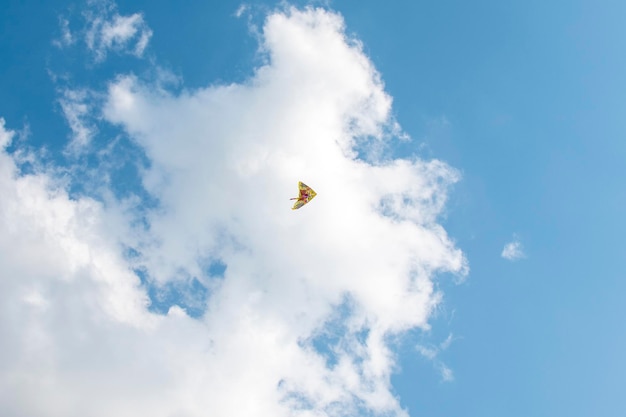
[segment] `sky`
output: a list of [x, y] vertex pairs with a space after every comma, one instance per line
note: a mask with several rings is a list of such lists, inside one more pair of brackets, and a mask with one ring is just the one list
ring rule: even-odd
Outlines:
[[[624, 316], [626, 207], [626, 54], [620, 41], [626, 37], [626, 3], [608, 0], [499, 2], [494, 0], [389, 2], [343, 0], [306, 2], [47, 1], [5, 1], [0, 28], [0, 414], [4, 416], [276, 416], [280, 417], [391, 416], [623, 416], [626, 379]], [[316, 198], [299, 210], [290, 210], [300, 180], [318, 192]]]

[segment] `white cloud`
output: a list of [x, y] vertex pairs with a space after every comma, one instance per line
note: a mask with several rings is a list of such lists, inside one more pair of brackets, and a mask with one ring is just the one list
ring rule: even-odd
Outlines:
[[0, 149], [3, 149], [10, 145], [15, 135], [15, 131], [7, 130], [5, 127], [6, 121], [2, 118], [0, 118]]
[[239, 18], [245, 13], [249, 10], [249, 6], [247, 4], [243, 3], [237, 8], [237, 9], [235, 12], [235, 17]]
[[514, 236], [514, 240], [506, 244], [501, 252], [501, 256], [505, 259], [512, 261], [520, 260], [526, 257], [522, 244], [517, 236]]
[[[458, 179], [458, 173], [439, 160], [356, 160], [354, 147], [378, 146], [394, 121], [390, 116], [391, 102], [374, 67], [355, 40], [346, 37], [341, 16], [320, 9], [292, 10], [270, 14], [263, 29], [264, 50], [270, 59], [247, 83], [208, 87], [173, 95], [133, 76], [122, 75], [110, 83], [103, 112], [105, 119], [120, 126], [143, 148], [151, 164], [142, 173], [143, 186], [160, 204], [146, 214], [147, 227], [137, 227], [137, 202], [70, 197], [50, 172], [18, 177], [12, 157], [0, 152], [0, 304], [4, 308], [0, 323], [0, 415], [174, 416], [335, 416], [360, 414], [406, 416], [391, 389], [390, 377], [396, 360], [387, 338], [414, 328], [427, 328], [429, 316], [442, 297], [431, 281], [438, 272], [467, 273], [466, 261], [436, 219], [445, 204], [448, 187]], [[206, 314], [195, 320], [175, 306], [164, 316], [149, 312], [148, 299], [134, 268], [142, 268], [150, 279], [159, 283], [183, 281], [194, 276], [210, 289]], [[301, 179], [318, 191], [316, 199], [299, 211], [291, 211], [289, 200]], [[217, 259], [227, 265], [223, 278], [213, 278], [206, 266]], [[1, 126], [0, 143], [8, 144], [12, 134]], [[130, 31], [110, 31], [107, 39], [123, 38]], [[129, 245], [139, 254], [130, 260], [122, 254]], [[119, 26], [135, 27], [127, 21]]]
[[96, 61], [101, 61], [106, 58], [107, 52], [111, 50], [120, 53], [128, 53], [138, 57], [142, 56], [152, 35], [152, 31], [145, 21], [141, 12], [126, 16], [118, 14], [116, 3], [108, 0], [94, 0], [89, 2], [89, 8], [83, 13], [86, 21], [86, 27], [84, 31], [85, 42], [90, 51], [94, 54]]
[[61, 34], [58, 39], [53, 40], [53, 44], [59, 48], [63, 48], [75, 44], [76, 40], [69, 27], [69, 20], [63, 17], [59, 17], [59, 23]]
[[453, 370], [448, 367], [439, 357], [440, 353], [448, 349], [455, 339], [451, 333], [450, 333], [446, 339], [438, 345], [430, 345], [428, 346], [421, 344], [416, 345], [417, 352], [433, 364], [435, 368], [439, 371], [442, 382], [450, 382], [454, 380], [454, 375]]
[[422, 345], [417, 345], [416, 348], [419, 353], [426, 358], [430, 360], [434, 360], [439, 352], [439, 350], [433, 347], [429, 347]]
[[85, 44], [94, 57], [96, 62], [104, 61], [109, 51], [133, 55], [141, 58], [153, 34], [140, 12], [129, 15], [119, 15], [115, 1], [109, 0], [87, 0], [87, 6], [82, 14], [84, 21], [82, 27], [72, 32], [70, 28], [70, 20], [63, 16], [59, 16], [60, 37], [53, 40], [53, 44], [59, 48], [63, 48], [74, 45], [80, 39], [84, 40]]
[[444, 364], [440, 362], [439, 367], [439, 368], [442, 380], [445, 382], [450, 382], [454, 381], [454, 375], [453, 371]]
[[89, 91], [82, 89], [65, 89], [62, 93], [61, 97], [59, 101], [63, 114], [72, 132], [72, 136], [71, 141], [68, 145], [68, 149], [72, 152], [78, 152], [83, 150], [90, 142], [96, 132], [96, 128], [94, 124], [90, 123], [89, 120], [92, 110], [90, 104], [93, 100]]

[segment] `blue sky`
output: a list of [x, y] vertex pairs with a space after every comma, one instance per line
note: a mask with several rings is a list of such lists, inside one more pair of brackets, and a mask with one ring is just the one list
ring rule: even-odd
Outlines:
[[[6, 122], [0, 138], [13, 137], [1, 158], [3, 199], [0, 274], [6, 317], [0, 325], [0, 383], [9, 394], [0, 397], [3, 416], [97, 414], [98, 406], [121, 414], [197, 415], [204, 406], [218, 416], [249, 396], [241, 415], [338, 415], [485, 416], [624, 415], [620, 388], [626, 384], [623, 289], [624, 192], [626, 55], [623, 50], [625, 4], [616, 1], [438, 2], [386, 3], [370, 1], [294, 2], [296, 13], [283, 4], [264, 2], [56, 2], [9, 1], [2, 16], [0, 43], [0, 116]], [[316, 189], [319, 197], [297, 213], [275, 211], [292, 196], [299, 179]], [[129, 377], [128, 363], [136, 374], [127, 384], [142, 385], [121, 401], [107, 382]], [[132, 32], [107, 39], [105, 31], [133, 15]], [[41, 409], [24, 400], [44, 391]], [[364, 162], [336, 149], [358, 148]], [[362, 46], [339, 42], [342, 32]], [[326, 11], [320, 16], [303, 7], [310, 4]], [[296, 235], [306, 256], [288, 238]], [[297, 267], [314, 261], [310, 274]], [[349, 385], [353, 371], [362, 384]], [[93, 365], [99, 356], [109, 369]], [[78, 393], [94, 401], [76, 402]], [[298, 27], [311, 29], [299, 39]], [[222, 386], [206, 381], [224, 377]], [[259, 349], [246, 351], [250, 339]]]

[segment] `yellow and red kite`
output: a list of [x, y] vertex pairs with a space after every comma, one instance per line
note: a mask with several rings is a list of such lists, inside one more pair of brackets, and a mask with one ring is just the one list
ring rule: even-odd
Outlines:
[[317, 195], [315, 191], [311, 188], [305, 184], [301, 182], [298, 183], [299, 192], [299, 196], [296, 198], [291, 198], [291, 200], [297, 200], [292, 208], [292, 210], [299, 209], [310, 201]]

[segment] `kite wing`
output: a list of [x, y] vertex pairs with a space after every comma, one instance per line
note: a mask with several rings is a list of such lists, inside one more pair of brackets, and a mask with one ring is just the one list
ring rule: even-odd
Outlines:
[[296, 200], [292, 209], [293, 210], [299, 209], [313, 199], [317, 195], [315, 191], [311, 188], [305, 184], [300, 181], [298, 185], [299, 191], [299, 195], [297, 198], [293, 198], [293, 200]]

